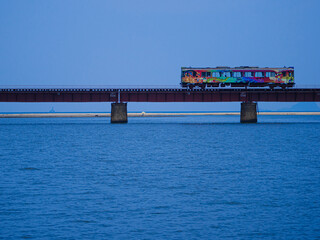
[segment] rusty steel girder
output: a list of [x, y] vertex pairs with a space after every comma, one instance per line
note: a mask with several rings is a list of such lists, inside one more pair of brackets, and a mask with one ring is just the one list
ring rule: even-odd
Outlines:
[[0, 88], [0, 102], [320, 102], [320, 88], [302, 88], [280, 89], [254, 88], [256, 89], [232, 88], [199, 89], [169, 88], [76, 88], [78, 89], [70, 88], [20, 88]]

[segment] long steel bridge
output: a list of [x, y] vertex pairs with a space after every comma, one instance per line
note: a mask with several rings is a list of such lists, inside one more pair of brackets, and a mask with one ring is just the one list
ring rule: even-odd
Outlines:
[[0, 88], [0, 102], [112, 102], [111, 117], [111, 122], [127, 122], [127, 102], [241, 102], [241, 122], [257, 122], [257, 117], [256, 108], [257, 102], [320, 102], [320, 88], [294, 88], [284, 89], [252, 88], [216, 88], [200, 89], [172, 88], [87, 88], [54, 88], [50, 87], [44, 88], [35, 88], [31, 87], [25, 88], [5, 88]]
[[0, 88], [0, 102], [320, 102], [320, 88], [296, 88], [284, 89], [252, 88], [227, 88], [197, 89], [192, 90], [183, 88]]

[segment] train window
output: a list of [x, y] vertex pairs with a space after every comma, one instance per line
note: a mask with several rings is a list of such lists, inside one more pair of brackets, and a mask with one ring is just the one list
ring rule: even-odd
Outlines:
[[252, 72], [245, 72], [245, 77], [252, 77], [253, 76]]
[[270, 75], [270, 77], [275, 77], [276, 73], [275, 75], [275, 72], [271, 72]]
[[214, 72], [213, 71], [212, 76], [215, 77], [219, 78], [220, 76], [220, 72]]
[[231, 77], [231, 73], [229, 72], [223, 72], [222, 76], [225, 77]]
[[285, 76], [287, 75], [287, 72], [282, 72], [282, 75]]
[[241, 77], [241, 72], [233, 72], [233, 77], [237, 78]]
[[266, 77], [270, 77], [270, 72], [267, 72], [265, 73]]
[[186, 73], [188, 72], [184, 71], [182, 73], [182, 77], [186, 76]]
[[259, 78], [263, 77], [263, 72], [255, 72], [255, 77], [261, 77]]
[[207, 72], [207, 77], [211, 77], [211, 72]]
[[206, 77], [206, 72], [201, 72], [201, 77]]

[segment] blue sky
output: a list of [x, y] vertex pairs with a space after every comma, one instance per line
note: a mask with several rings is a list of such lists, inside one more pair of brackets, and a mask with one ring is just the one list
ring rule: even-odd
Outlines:
[[[320, 55], [319, 39], [320, 35], [320, 22], [319, 18], [320, 0], [293, 0], [287, 1], [265, 0], [177, 1], [148, 1], [136, 0], [100, 1], [78, 0], [34, 1], [0, 0], [0, 85], [112, 85], [179, 85], [181, 66], [195, 66], [204, 67], [221, 65], [230, 66], [248, 65], [261, 67], [294, 66], [297, 85], [320, 85], [319, 73]], [[0, 112], [45, 112], [53, 108], [58, 112], [73, 111], [110, 111], [110, 103], [0, 103]], [[128, 111], [190, 111], [239, 110], [240, 103], [129, 103]], [[259, 103], [261, 109], [278, 109], [292, 106], [294, 103]]]

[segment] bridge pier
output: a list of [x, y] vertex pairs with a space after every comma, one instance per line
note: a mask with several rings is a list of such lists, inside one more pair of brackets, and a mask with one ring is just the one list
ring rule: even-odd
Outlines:
[[127, 111], [127, 103], [112, 103], [111, 106], [111, 123], [126, 123], [128, 122]]
[[241, 111], [240, 122], [243, 123], [257, 123], [257, 103], [251, 102], [242, 102], [241, 105]]

